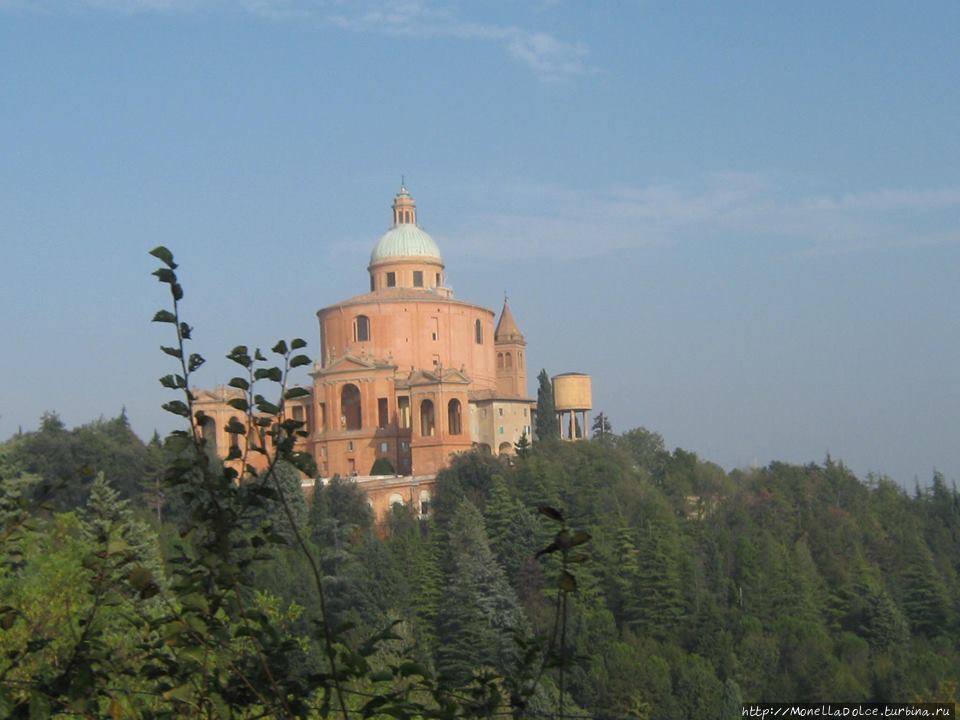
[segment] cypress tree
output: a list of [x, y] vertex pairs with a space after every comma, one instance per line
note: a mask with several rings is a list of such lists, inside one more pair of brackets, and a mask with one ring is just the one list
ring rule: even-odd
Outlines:
[[538, 376], [539, 385], [537, 395], [536, 439], [542, 442], [558, 439], [559, 435], [552, 384], [546, 369], [542, 369]]

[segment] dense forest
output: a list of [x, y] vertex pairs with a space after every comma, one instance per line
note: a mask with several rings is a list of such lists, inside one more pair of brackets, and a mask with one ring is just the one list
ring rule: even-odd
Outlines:
[[169, 250], [156, 248], [157, 278], [170, 288], [173, 309], [158, 311], [153, 321], [171, 325], [177, 342], [162, 349], [180, 368], [159, 381], [180, 396], [163, 407], [184, 420], [184, 429], [145, 444], [132, 432], [126, 415], [69, 429], [51, 412], [36, 429], [0, 442], [0, 716], [23, 718], [457, 718], [737, 718], [744, 702], [958, 702], [960, 681], [960, 494], [938, 474], [911, 494], [885, 477], [856, 478], [841, 462], [727, 471], [682, 449], [667, 450], [660, 435], [640, 427], [617, 435], [603, 414], [590, 441], [555, 440], [548, 375], [541, 373], [538, 443], [521, 440], [511, 458], [475, 452], [458, 456], [439, 476], [433, 503], [423, 517], [399, 504], [378, 524], [356, 483], [336, 477], [305, 494], [301, 480], [316, 468], [296, 446], [303, 424], [285, 417], [284, 401], [304, 391], [286, 384], [289, 369], [309, 362], [301, 339], [276, 343], [268, 354], [239, 345], [227, 356], [242, 369], [229, 383], [245, 393], [231, 402], [248, 419], [229, 431], [248, 433], [247, 453], [260, 453], [259, 470], [234, 448], [224, 461], [212, 455], [197, 427], [204, 423], [187, 388], [204, 358], [187, 350], [192, 328], [179, 316], [182, 293]]
[[[538, 442], [508, 461], [479, 453], [464, 455], [439, 476], [436, 501], [425, 519], [398, 505], [386, 522], [375, 526], [365, 499], [351, 481], [334, 479], [311, 496], [299, 492], [299, 476], [290, 466], [277, 466], [290, 513], [280, 511], [278, 496], [268, 497], [240, 527], [268, 529], [256, 553], [243, 556], [237, 582], [250, 616], [245, 621], [222, 609], [220, 623], [195, 621], [198, 636], [214, 632], [216, 658], [198, 656], [198, 646], [170, 642], [191, 629], [168, 618], [208, 599], [211, 577], [200, 577], [191, 599], [181, 572], [197, 517], [191, 515], [190, 488], [163, 485], [164, 470], [178, 459], [169, 442], [140, 442], [123, 415], [69, 430], [49, 414], [36, 431], [19, 434], [0, 446], [4, 529], [0, 577], [0, 702], [6, 715], [41, 716], [58, 711], [83, 715], [148, 716], [276, 716], [332, 713], [321, 689], [283, 709], [233, 686], [244, 674], [276, 693], [257, 665], [257, 642], [277, 645], [260, 651], [289, 697], [330, 668], [317, 627], [336, 628], [338, 650], [372, 646], [348, 684], [347, 711], [361, 715], [369, 699], [402, 691], [411, 716], [426, 716], [423, 707], [461, 715], [557, 716], [562, 669], [565, 715], [604, 718], [733, 718], [744, 701], [953, 701], [960, 695], [960, 495], [939, 476], [911, 494], [884, 477], [859, 480], [837, 461], [799, 466], [780, 464], [729, 473], [681, 448], [668, 453], [659, 434], [640, 429], [578, 443]], [[559, 508], [566, 523], [593, 536], [572, 554], [563, 651], [550, 653], [562, 570], [558, 553], [535, 556], [553, 539], [559, 523], [537, 507]], [[327, 607], [323, 623], [308, 560], [292, 539], [291, 518], [320, 562]], [[442, 693], [468, 692], [474, 703], [441, 708]], [[172, 664], [192, 659], [194, 677], [181, 685]], [[404, 716], [395, 702], [383, 716]]]

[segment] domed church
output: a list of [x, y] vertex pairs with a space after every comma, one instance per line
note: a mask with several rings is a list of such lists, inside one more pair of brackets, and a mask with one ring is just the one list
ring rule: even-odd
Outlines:
[[[406, 187], [402, 185], [392, 204], [392, 225], [373, 247], [368, 267], [370, 291], [319, 309], [320, 354], [311, 374], [310, 396], [289, 402], [291, 416], [306, 422], [309, 435], [303, 447], [314, 455], [321, 477], [353, 476], [367, 493], [379, 518], [394, 502], [412, 503], [418, 511], [426, 510], [435, 474], [448, 464], [452, 455], [478, 448], [497, 454], [511, 454], [523, 433], [530, 439], [535, 402], [527, 397], [526, 342], [506, 301], [497, 321], [493, 310], [455, 298], [446, 283], [445, 265], [436, 242], [417, 223], [417, 205]], [[232, 387], [198, 392], [198, 407], [209, 417], [203, 431], [221, 454], [246, 440], [223, 430], [235, 412], [226, 403], [232, 396]]]

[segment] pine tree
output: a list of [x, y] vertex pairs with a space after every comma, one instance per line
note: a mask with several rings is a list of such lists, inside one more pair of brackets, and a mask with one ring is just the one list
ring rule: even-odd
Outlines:
[[930, 551], [923, 539], [916, 534], [910, 534], [908, 538], [908, 546], [906, 554], [907, 565], [901, 577], [901, 603], [912, 629], [929, 637], [945, 632], [948, 618], [948, 604], [945, 586], [933, 563]]
[[592, 434], [594, 438], [602, 442], [607, 442], [613, 439], [611, 436], [613, 435], [612, 426], [608, 416], [601, 411], [594, 419], [592, 426]]
[[146, 586], [159, 590], [164, 584], [163, 563], [156, 535], [148, 525], [137, 519], [129, 508], [129, 501], [121, 498], [118, 492], [112, 488], [102, 472], [98, 474], [92, 485], [90, 495], [83, 513], [83, 532], [95, 547], [99, 547], [114, 576], [114, 581], [122, 585], [132, 594], [141, 592]]
[[528, 457], [531, 446], [526, 430], [524, 430], [520, 438], [514, 445], [515, 452], [519, 458], [524, 459]]
[[445, 583], [448, 591], [437, 620], [440, 642], [437, 659], [440, 672], [457, 682], [467, 682], [476, 668], [491, 666], [507, 673], [512, 666], [516, 647], [514, 633], [523, 629], [523, 619], [516, 596], [507, 581], [504, 571], [491, 551], [482, 516], [471, 502], [464, 500], [456, 512], [449, 530], [447, 568]]
[[683, 615], [683, 602], [680, 578], [678, 538], [670, 527], [649, 524], [641, 531], [638, 543], [638, 556], [636, 612], [638, 616], [635, 625], [646, 634], [656, 637], [667, 637]]
[[546, 539], [537, 518], [520, 501], [513, 497], [503, 478], [498, 475], [493, 477], [493, 485], [484, 513], [491, 548], [503, 566], [511, 581], [515, 581], [520, 567], [529, 559], [533, 557], [537, 549], [545, 544]]
[[[272, 501], [268, 513], [268, 519], [277, 531], [289, 541], [293, 539], [293, 529], [301, 530], [307, 527], [308, 511], [303, 491], [301, 475], [294, 466], [286, 462], [278, 462], [273, 469], [275, 483], [271, 482], [272, 487], [282, 493], [284, 503], [278, 498]], [[291, 527], [291, 516], [295, 527]], [[286, 514], [289, 509], [290, 517]]]
[[537, 395], [536, 439], [541, 442], [545, 442], [559, 438], [559, 430], [557, 422], [552, 383], [546, 370], [542, 369], [538, 376], [539, 385]]
[[889, 594], [881, 587], [871, 587], [865, 599], [865, 605], [863, 615], [863, 623], [858, 629], [861, 635], [869, 642], [871, 647], [879, 651], [886, 651], [897, 647], [906, 641], [909, 636], [907, 624], [902, 614]]
[[611, 598], [617, 623], [627, 626], [634, 626], [642, 620], [642, 611], [638, 589], [640, 570], [638, 552], [632, 531], [623, 526], [617, 534], [614, 564], [611, 577]]

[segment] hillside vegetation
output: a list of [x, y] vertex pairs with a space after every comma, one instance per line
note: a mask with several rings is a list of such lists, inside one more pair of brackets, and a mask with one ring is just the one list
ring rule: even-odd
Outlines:
[[[641, 429], [588, 442], [536, 444], [509, 462], [479, 453], [464, 455], [438, 477], [438, 494], [427, 520], [398, 505], [382, 527], [374, 526], [365, 499], [351, 482], [336, 480], [304, 499], [293, 468], [280, 467], [291, 515], [270, 498], [240, 525], [251, 537], [267, 526], [271, 538], [241, 560], [250, 577], [236, 580], [256, 630], [237, 632], [244, 623], [221, 609], [219, 623], [196, 623], [199, 646], [212, 654], [193, 668], [221, 679], [179, 684], [171, 665], [198, 651], [162, 639], [190, 605], [179, 573], [197, 519], [185, 488], [157, 492], [158, 477], [178, 456], [172, 444], [143, 443], [131, 432], [124, 416], [68, 430], [51, 414], [38, 428], [0, 445], [5, 528], [0, 586], [0, 700], [8, 714], [75, 710], [95, 716], [112, 708], [122, 716], [189, 716], [199, 709], [212, 716], [306, 716], [333, 713], [320, 686], [297, 707], [270, 708], [271, 699], [229, 688], [243, 676], [264, 684], [261, 695], [311, 688], [310, 677], [330, 670], [317, 630], [321, 619], [308, 561], [293, 541], [291, 518], [321, 562], [328, 627], [338, 629], [338, 644], [357, 647], [387, 626], [392, 627], [348, 681], [348, 712], [362, 712], [365, 697], [403, 688], [412, 716], [440, 706], [437, 693], [478, 687], [485, 676], [497, 695], [450, 711], [462, 715], [555, 715], [562, 664], [566, 714], [613, 718], [737, 718], [741, 701], [957, 701], [960, 672], [960, 496], [937, 474], [928, 489], [910, 494], [885, 478], [857, 479], [838, 462], [728, 472], [683, 450], [666, 451], [658, 434]], [[571, 568], [577, 587], [570, 595], [564, 649], [541, 669], [555, 624], [559, 556], [534, 556], [551, 541], [557, 525], [536, 507], [561, 509], [568, 524], [593, 535]], [[42, 504], [32, 504], [46, 482], [57, 487]], [[257, 648], [268, 627], [278, 648]], [[520, 685], [510, 689], [503, 678], [526, 678], [525, 700]]]

